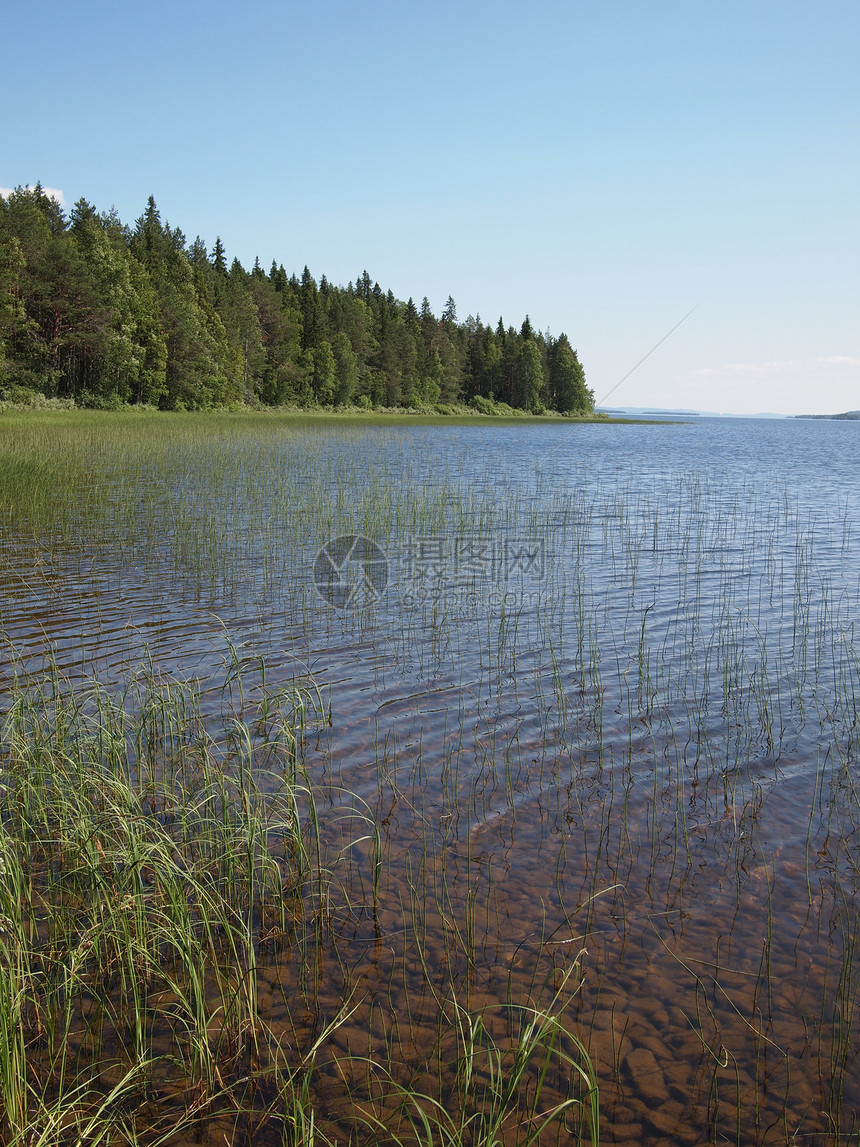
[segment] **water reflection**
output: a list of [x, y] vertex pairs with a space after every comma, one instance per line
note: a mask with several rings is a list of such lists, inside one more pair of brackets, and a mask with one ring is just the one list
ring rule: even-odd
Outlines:
[[[205, 685], [213, 699], [234, 688], [240, 666], [249, 706], [257, 691], [314, 679], [331, 717], [308, 733], [304, 756], [309, 779], [326, 796], [320, 829], [333, 855], [349, 855], [340, 872], [344, 905], [313, 967], [278, 950], [261, 963], [262, 1007], [309, 1040], [346, 997], [362, 1001], [331, 1043], [354, 1052], [382, 1039], [408, 1075], [437, 1037], [438, 1000], [453, 983], [475, 1008], [541, 992], [580, 952], [586, 979], [567, 1012], [599, 1068], [603, 1138], [609, 1142], [830, 1142], [854, 1132], [858, 1101], [857, 796], [853, 782], [857, 740], [858, 489], [854, 426], [843, 423], [697, 422], [684, 426], [416, 428], [220, 445], [241, 457], [245, 478], [224, 458], [207, 458], [137, 512], [134, 538], [124, 516], [74, 540], [5, 538], [1, 616], [8, 647], [4, 674], [35, 672], [49, 654], [65, 676], [119, 684], [141, 663]], [[389, 561], [384, 590], [338, 611], [314, 589], [313, 562], [329, 539], [354, 530], [370, 536]], [[503, 568], [509, 544], [528, 539], [541, 567]], [[278, 480], [298, 468], [313, 496], [288, 505]], [[323, 1075], [317, 1089], [324, 1108], [338, 1084]], [[367, 812], [378, 836], [360, 836], [355, 819]]]

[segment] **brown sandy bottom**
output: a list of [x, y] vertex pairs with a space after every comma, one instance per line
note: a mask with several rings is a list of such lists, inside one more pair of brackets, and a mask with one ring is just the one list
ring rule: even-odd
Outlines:
[[[205, 451], [188, 473], [168, 475], [147, 503], [140, 485], [112, 528], [42, 545], [10, 541], [0, 573], [1, 690], [12, 689], [20, 668], [56, 667], [75, 688], [92, 677], [123, 694], [135, 673], [199, 684], [200, 744], [207, 753], [225, 715], [248, 733], [249, 761], [269, 735], [260, 715], [296, 688], [319, 691], [327, 719], [300, 727], [301, 839], [312, 857], [299, 877], [282, 841], [268, 841], [284, 874], [271, 899], [281, 919], [262, 918], [242, 882], [228, 907], [254, 940], [234, 955], [213, 945], [204, 1018], [189, 1018], [190, 972], [142, 963], [152, 1076], [134, 1094], [140, 1141], [277, 1144], [308, 1141], [298, 1110], [331, 1140], [427, 1142], [408, 1114], [471, 1119], [457, 1143], [489, 1140], [487, 1115], [537, 1014], [558, 1016], [554, 1054], [529, 1060], [495, 1140], [520, 1143], [561, 1100], [587, 1099], [587, 1082], [576, 1070], [590, 1056], [600, 1088], [600, 1137], [607, 1143], [835, 1144], [857, 1140], [860, 1097], [857, 732], [855, 476], [824, 455], [794, 473], [795, 447], [756, 479], [738, 463], [776, 457], [739, 436], [728, 454], [707, 454], [693, 427], [687, 455], [674, 462], [637, 432], [615, 448], [602, 437], [533, 487], [534, 444], [522, 435], [489, 452], [465, 438], [451, 466], [450, 512], [438, 516], [427, 483], [438, 473], [436, 439], [379, 477], [361, 442], [343, 465], [334, 455], [316, 481], [317, 440], [298, 469], [287, 450], [232, 469]], [[540, 604], [512, 612], [484, 603], [402, 605], [394, 591], [395, 554], [441, 529], [452, 535], [509, 529], [550, 539]], [[99, 985], [70, 1006], [71, 1063], [105, 1092], [131, 1057], [135, 1034], [118, 956]], [[342, 617], [315, 593], [311, 573], [316, 546], [360, 528], [390, 547], [392, 584], [387, 600]], [[29, 1078], [50, 1081], [55, 1049], [44, 1050], [39, 978], [30, 1008]], [[541, 1144], [589, 1135], [586, 1105], [541, 1131]], [[128, 876], [91, 855], [93, 871], [126, 889]], [[49, 974], [62, 978], [62, 958], [49, 951]], [[170, 728], [185, 745], [184, 710]], [[53, 998], [64, 1017], [62, 983]]]
[[[570, 1065], [591, 1060], [599, 1087], [600, 1137], [605, 1143], [839, 1143], [856, 1134], [860, 1087], [858, 1026], [857, 799], [850, 762], [833, 766], [811, 756], [762, 757], [722, 771], [679, 753], [655, 717], [646, 735], [616, 729], [599, 757], [543, 743], [512, 742], [517, 714], [496, 713], [493, 737], [510, 751], [495, 757], [480, 738], [445, 729], [450, 694], [443, 691], [368, 744], [366, 719], [322, 725], [306, 737], [304, 768], [316, 798], [323, 879], [285, 931], [259, 925], [254, 1009], [265, 1037], [235, 1036], [212, 996], [208, 1037], [220, 1066], [207, 1094], [225, 1085], [232, 1098], [223, 1114], [204, 1115], [195, 1143], [290, 1142], [283, 1093], [300, 1085], [320, 1131], [338, 1142], [371, 1142], [370, 1123], [405, 1142], [419, 1142], [402, 1110], [406, 1090], [448, 1110], [474, 1114], [494, 1086], [493, 1051], [500, 1048], [499, 1070], [509, 1070], [515, 1044], [536, 1010], [558, 1014], [560, 1059], [536, 1057], [525, 1072], [497, 1141], [515, 1144], [534, 1123], [528, 1101], [540, 1089], [541, 1111], [576, 1096], [584, 1102], [540, 1138], [541, 1143], [588, 1135], [586, 1084]], [[163, 1018], [177, 1002], [161, 987], [152, 996], [151, 1053], [165, 1058], [146, 1094], [153, 1121], [163, 1128], [204, 1100], [207, 1088], [164, 1066], [177, 1052], [177, 1027]], [[76, 1046], [83, 1064], [107, 1027], [103, 1050], [122, 1038], [122, 993], [118, 990], [109, 1016], [83, 999]], [[462, 1097], [463, 1034], [480, 1022], [471, 1065], [474, 1089]]]
[[[858, 970], [856, 902], [853, 859], [835, 850], [834, 802], [825, 818], [816, 814], [824, 784], [837, 805], [840, 779], [801, 774], [741, 805], [727, 806], [723, 794], [695, 793], [681, 808], [677, 792], [595, 769], [591, 778], [524, 798], [513, 809], [470, 824], [393, 794], [379, 826], [384, 863], [375, 898], [369, 892], [375, 852], [370, 840], [351, 844], [349, 873], [324, 931], [305, 936], [304, 949], [260, 964], [259, 1014], [287, 1047], [308, 1048], [331, 1018], [349, 1013], [319, 1049], [310, 1091], [320, 1126], [340, 1142], [355, 1133], [349, 1111], [357, 1105], [404, 1135], [391, 1080], [454, 1106], [457, 1094], [457, 1029], [463, 1015], [482, 1016], [486, 1032], [504, 1045], [533, 1008], [545, 1007], [572, 971], [562, 1024], [588, 1050], [600, 1085], [600, 1137], [606, 1143], [835, 1143], [855, 1133], [860, 1087], [855, 989]], [[542, 1082], [545, 1109], [570, 1095], [571, 1074], [552, 1066]], [[582, 1111], [540, 1142], [587, 1130]], [[339, 823], [345, 844], [355, 837], [336, 808], [328, 828], [330, 845]], [[523, 1131], [514, 1120], [499, 1141], [516, 1142]], [[254, 1142], [269, 1142], [275, 1127], [256, 1129]], [[565, 1046], [572, 1058], [581, 1054], [572, 1037]], [[223, 1143], [224, 1125], [205, 1138]]]

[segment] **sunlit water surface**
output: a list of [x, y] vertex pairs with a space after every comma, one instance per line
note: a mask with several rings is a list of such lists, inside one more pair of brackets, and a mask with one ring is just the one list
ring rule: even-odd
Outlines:
[[[364, 1003], [337, 1036], [344, 1048], [367, 1047], [367, 1027], [397, 1033], [404, 1056], [419, 1054], [434, 1022], [433, 981], [456, 982], [473, 1007], [537, 991], [549, 969], [581, 956], [584, 982], [566, 1017], [589, 1048], [600, 1078], [601, 1137], [609, 1143], [830, 1143], [857, 1130], [860, 1072], [856, 759], [860, 582], [860, 425], [836, 422], [700, 420], [678, 425], [492, 426], [309, 431], [321, 476], [299, 527], [258, 477], [229, 489], [195, 473], [156, 494], [163, 504], [162, 533], [5, 540], [0, 606], [8, 650], [2, 673], [34, 669], [48, 651], [66, 675], [118, 684], [145, 661], [166, 675], [203, 681], [214, 702], [239, 663], [249, 693], [313, 680], [332, 713], [308, 725], [304, 762], [320, 793], [331, 848], [366, 835], [361, 816], [378, 825], [381, 855], [365, 840], [353, 845], [343, 878], [352, 904], [366, 903], [373, 872], [378, 878], [377, 911], [346, 911], [317, 970], [312, 1006], [331, 1016], [348, 990]], [[386, 566], [348, 562], [339, 570], [347, 600], [315, 589], [314, 562], [322, 546], [357, 527], [372, 533]], [[262, 1000], [273, 1023], [298, 1023], [290, 961], [265, 971]], [[288, 434], [265, 443], [265, 474], [295, 466], [298, 438]], [[435, 510], [408, 521], [384, 510], [407, 490]], [[239, 441], [217, 446], [224, 456], [257, 448]]]

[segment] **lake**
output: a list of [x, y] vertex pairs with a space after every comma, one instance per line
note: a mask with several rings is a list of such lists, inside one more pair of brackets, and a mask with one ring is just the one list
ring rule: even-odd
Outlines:
[[[134, 709], [132, 681], [143, 676], [193, 689], [214, 743], [226, 709], [250, 730], [270, 697], [289, 698], [326, 886], [327, 917], [296, 925], [295, 944], [260, 945], [255, 970], [261, 1016], [296, 1049], [322, 1039], [309, 1095], [330, 1135], [344, 1134], [343, 1102], [375, 1102], [360, 1056], [404, 1086], [435, 1064], [439, 1100], [458, 1094], [458, 1069], [445, 1076], [448, 1033], [479, 1014], [492, 1038], [506, 1040], [531, 1006], [560, 1016], [559, 1045], [572, 1061], [587, 1051], [599, 1085], [601, 1139], [608, 1143], [837, 1143], [857, 1135], [860, 1098], [857, 755], [860, 678], [860, 426], [849, 422], [698, 419], [680, 424], [361, 424], [308, 419], [204, 420], [205, 433], [181, 417], [167, 436], [148, 420], [137, 438], [68, 437], [74, 460], [58, 509], [18, 515], [5, 531], [0, 579], [4, 691], [50, 671], [73, 689], [95, 680]], [[546, 1103], [563, 1102], [570, 1073], [556, 1061], [543, 1083]], [[348, 998], [353, 1011], [320, 1036]], [[519, 1142], [516, 1119], [501, 1138]]]

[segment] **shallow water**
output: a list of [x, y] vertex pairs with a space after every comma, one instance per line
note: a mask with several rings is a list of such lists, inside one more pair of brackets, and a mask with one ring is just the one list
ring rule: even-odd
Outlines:
[[[164, 674], [202, 680], [216, 702], [241, 665], [248, 694], [314, 680], [331, 715], [308, 729], [304, 763], [323, 794], [323, 831], [332, 855], [351, 844], [341, 875], [345, 904], [312, 978], [287, 954], [262, 968], [262, 1002], [273, 1025], [313, 1027], [351, 992], [363, 1003], [333, 1039], [334, 1047], [368, 1050], [368, 1031], [406, 1065], [418, 1062], [436, 1031], [437, 993], [454, 984], [474, 1009], [540, 995], [582, 950], [583, 985], [565, 1016], [591, 1051], [600, 1080], [601, 1136], [606, 1142], [830, 1143], [857, 1133], [860, 1074], [856, 756], [860, 587], [860, 426], [844, 422], [699, 420], [677, 425], [501, 426], [334, 430], [222, 442], [178, 480], [140, 474], [140, 510], [73, 537], [4, 538], [0, 616], [10, 649], [0, 672], [33, 671], [49, 651], [66, 676], [119, 683], [147, 658]], [[369, 533], [387, 562], [385, 589], [355, 562], [337, 609], [314, 586], [314, 561], [333, 537]], [[308, 476], [306, 501], [278, 484], [295, 471]], [[332, 1100], [323, 1074], [318, 1093], [323, 1111]], [[366, 819], [377, 826], [379, 845], [367, 841]]]

